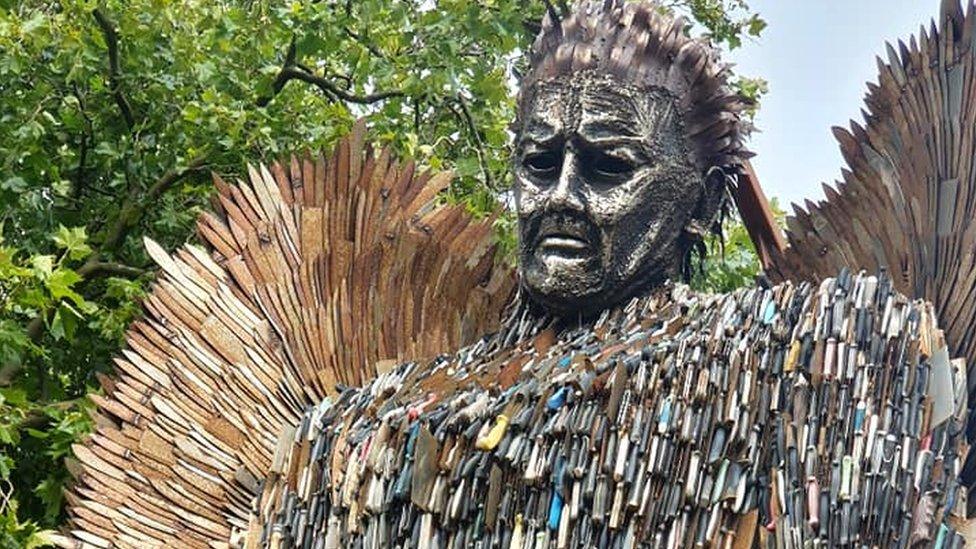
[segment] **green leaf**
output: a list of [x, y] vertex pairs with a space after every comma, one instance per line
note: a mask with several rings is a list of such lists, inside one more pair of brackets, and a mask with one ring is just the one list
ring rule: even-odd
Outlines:
[[45, 13], [43, 11], [37, 10], [31, 18], [23, 22], [21, 29], [24, 34], [30, 34], [43, 27], [46, 21]]
[[109, 158], [116, 158], [118, 155], [116, 148], [110, 143], [106, 141], [102, 141], [95, 147], [94, 152], [99, 155]]
[[465, 157], [457, 160], [455, 167], [455, 172], [458, 177], [472, 177], [477, 176], [480, 172], [480, 167], [478, 159], [475, 157]]
[[82, 315], [75, 310], [71, 305], [66, 302], [62, 302], [59, 306], [52, 321], [51, 329], [51, 333], [57, 341], [63, 338], [69, 341], [73, 341], [78, 326], [78, 322], [83, 319]]
[[58, 230], [52, 238], [59, 249], [64, 249], [67, 253], [69, 258], [73, 260], [79, 260], [84, 258], [91, 254], [92, 250], [87, 243], [88, 236], [85, 227], [80, 227], [68, 228], [60, 224]]
[[0, 479], [7, 480], [14, 466], [14, 461], [8, 456], [4, 455], [0, 455]]
[[61, 267], [51, 273], [47, 278], [45, 284], [52, 297], [57, 300], [64, 299], [69, 299], [79, 306], [84, 305], [85, 301], [79, 294], [72, 289], [75, 284], [82, 281], [82, 277], [75, 271], [67, 268]]
[[5, 190], [14, 193], [23, 193], [27, 188], [27, 182], [21, 177], [17, 176], [13, 176], [0, 183], [0, 190]]
[[52, 255], [36, 255], [31, 258], [31, 264], [36, 276], [41, 279], [46, 279], [52, 275], [54, 269], [55, 257]]
[[19, 388], [9, 387], [7, 388], [0, 389], [0, 404], [6, 403], [8, 405], [18, 407], [22, 407], [28, 404], [27, 396], [25, 390]]
[[42, 547], [50, 547], [55, 545], [54, 538], [56, 531], [52, 530], [40, 530], [31, 534], [24, 545], [24, 549], [36, 549]]
[[6, 425], [0, 424], [0, 442], [4, 445], [11, 445], [15, 444], [17, 440], [15, 437], [15, 431]]
[[749, 20], [748, 29], [748, 34], [754, 37], [759, 37], [762, 33], [768, 26], [767, 22], [756, 14]]

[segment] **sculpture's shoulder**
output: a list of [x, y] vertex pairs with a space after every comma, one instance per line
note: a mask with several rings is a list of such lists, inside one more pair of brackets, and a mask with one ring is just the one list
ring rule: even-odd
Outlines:
[[789, 284], [716, 295], [695, 293], [680, 285], [634, 302], [581, 327], [542, 331], [518, 344], [488, 352], [488, 343], [430, 363], [397, 366], [362, 390], [351, 390], [309, 412], [300, 428], [283, 436], [276, 465], [251, 518], [250, 544], [322, 535], [327, 546], [368, 538], [396, 546], [420, 539], [515, 546], [528, 537], [558, 546], [627, 546], [644, 541], [666, 542], [671, 546], [710, 542], [745, 547], [766, 538], [886, 545], [899, 540], [923, 541], [957, 535], [949, 519], [963, 492], [956, 479], [965, 447], [962, 441], [965, 367], [949, 359], [930, 305], [905, 299], [883, 278], [844, 273], [819, 285]]

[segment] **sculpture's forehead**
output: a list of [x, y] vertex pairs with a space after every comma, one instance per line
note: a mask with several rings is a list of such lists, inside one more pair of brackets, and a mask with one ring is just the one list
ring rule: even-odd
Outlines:
[[577, 134], [587, 137], [626, 137], [651, 138], [674, 114], [675, 99], [663, 89], [634, 86], [608, 77], [590, 73], [583, 74], [537, 82], [532, 90], [523, 128], [523, 136], [535, 140], [544, 140], [561, 135]]

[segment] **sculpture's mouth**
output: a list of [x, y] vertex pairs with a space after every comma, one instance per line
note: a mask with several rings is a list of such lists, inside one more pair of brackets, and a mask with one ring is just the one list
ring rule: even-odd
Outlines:
[[546, 264], [577, 264], [590, 261], [599, 254], [600, 235], [597, 226], [580, 213], [562, 211], [537, 214], [522, 221], [523, 251], [528, 252], [532, 260]]
[[539, 246], [544, 251], [557, 253], [561, 252], [576, 253], [581, 253], [589, 250], [589, 244], [586, 240], [575, 235], [560, 233], [545, 235], [541, 240]]
[[544, 226], [540, 232], [537, 241], [537, 251], [543, 254], [571, 259], [581, 258], [592, 254], [593, 250], [592, 240], [581, 223], [567, 223], [551, 224], [543, 223]]

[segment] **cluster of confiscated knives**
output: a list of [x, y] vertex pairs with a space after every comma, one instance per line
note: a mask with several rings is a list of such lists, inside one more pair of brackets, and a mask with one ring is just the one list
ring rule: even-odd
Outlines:
[[361, 389], [351, 389], [308, 410], [299, 426], [282, 434], [272, 468], [255, 503], [250, 529], [236, 541], [245, 546], [321, 548], [358, 547], [746, 547], [856, 546], [860, 547], [959, 546], [963, 540], [950, 524], [951, 512], [964, 508], [965, 490], [957, 483], [958, 469], [965, 456], [965, 364], [949, 357], [930, 304], [912, 302], [893, 291], [890, 278], [844, 273], [817, 286], [788, 284], [721, 295], [698, 295], [681, 286], [666, 288], [584, 326], [546, 328], [513, 349], [490, 353], [490, 338], [430, 364], [404, 363]]

